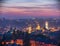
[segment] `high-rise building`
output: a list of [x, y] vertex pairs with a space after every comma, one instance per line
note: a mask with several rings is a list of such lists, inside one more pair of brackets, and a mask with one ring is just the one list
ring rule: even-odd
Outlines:
[[40, 30], [41, 29], [39, 24], [37, 24], [36, 30]]
[[48, 22], [49, 21], [46, 21], [45, 24], [45, 28], [48, 29], [49, 29], [48, 25], [49, 27]]
[[30, 24], [28, 28], [28, 33], [30, 34], [32, 32], [32, 28]]

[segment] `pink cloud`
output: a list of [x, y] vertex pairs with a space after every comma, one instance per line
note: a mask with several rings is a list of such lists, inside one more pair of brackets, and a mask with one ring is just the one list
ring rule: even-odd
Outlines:
[[1, 10], [3, 14], [8, 14], [17, 15], [21, 16], [19, 15], [26, 15], [39, 16], [50, 16], [54, 15], [55, 16], [59, 16], [60, 12], [58, 9], [53, 9], [41, 8], [37, 8], [31, 9], [33, 8], [28, 9], [24, 8], [2, 8], [2, 10]]

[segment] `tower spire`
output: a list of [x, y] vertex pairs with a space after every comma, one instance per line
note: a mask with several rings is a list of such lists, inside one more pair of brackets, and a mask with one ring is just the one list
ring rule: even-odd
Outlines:
[[48, 25], [48, 21], [46, 21], [45, 24], [45, 28], [48, 29], [49, 29]]

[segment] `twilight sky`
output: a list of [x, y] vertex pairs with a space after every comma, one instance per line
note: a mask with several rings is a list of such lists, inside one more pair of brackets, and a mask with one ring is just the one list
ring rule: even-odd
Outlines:
[[23, 18], [36, 17], [47, 17], [54, 16], [59, 17], [60, 16], [59, 13], [60, 15], [60, 10], [58, 8], [58, 3], [60, 3], [56, 1], [58, 0], [5, 0], [3, 4], [2, 2], [2, 7], [0, 11], [3, 13], [0, 15], [0, 16], [8, 18]]

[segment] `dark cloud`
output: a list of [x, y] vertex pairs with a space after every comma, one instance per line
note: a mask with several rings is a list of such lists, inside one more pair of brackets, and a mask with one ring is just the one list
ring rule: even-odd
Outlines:
[[57, 4], [60, 5], [60, 0], [57, 0]]
[[0, 3], [4, 3], [6, 1], [4, 0], [0, 0]]
[[4, 4], [4, 0], [0, 0], [0, 7], [1, 9], [3, 2]]
[[57, 6], [60, 11], [60, 0], [57, 0], [57, 5], [59, 6]]

